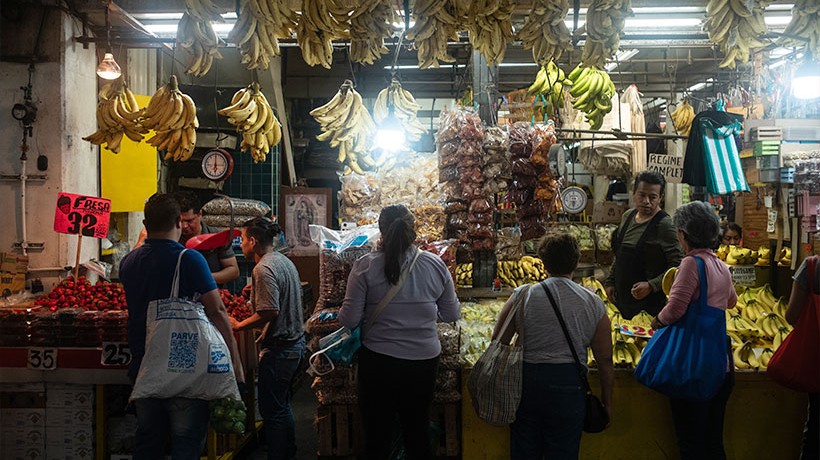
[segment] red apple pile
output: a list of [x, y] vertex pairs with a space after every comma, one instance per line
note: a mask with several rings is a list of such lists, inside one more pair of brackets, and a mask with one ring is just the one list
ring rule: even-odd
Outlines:
[[125, 294], [121, 284], [104, 281], [99, 281], [93, 286], [83, 275], [75, 279], [70, 276], [62, 281], [47, 295], [36, 299], [35, 304], [53, 311], [65, 308], [81, 308], [85, 310], [103, 311], [108, 310], [122, 310], [126, 308]]
[[228, 315], [232, 317], [238, 321], [242, 321], [252, 315], [252, 312], [250, 308], [247, 304], [244, 296], [240, 295], [238, 296], [234, 295], [225, 289], [220, 289], [219, 291], [221, 299], [225, 305]]

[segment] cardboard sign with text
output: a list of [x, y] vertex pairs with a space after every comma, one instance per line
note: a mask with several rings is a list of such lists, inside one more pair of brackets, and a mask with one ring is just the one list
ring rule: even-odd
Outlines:
[[682, 183], [684, 157], [664, 154], [650, 153], [648, 159], [646, 170], [656, 171], [662, 174], [668, 183]]
[[61, 233], [71, 234], [99, 238], [105, 238], [108, 232], [111, 203], [109, 199], [59, 192], [54, 221], [54, 231]]

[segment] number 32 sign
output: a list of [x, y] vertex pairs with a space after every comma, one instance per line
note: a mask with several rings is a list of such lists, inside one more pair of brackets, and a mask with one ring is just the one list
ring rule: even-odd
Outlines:
[[54, 231], [61, 233], [74, 234], [97, 238], [105, 238], [108, 232], [111, 203], [109, 199], [60, 192], [58, 196], [54, 222]]

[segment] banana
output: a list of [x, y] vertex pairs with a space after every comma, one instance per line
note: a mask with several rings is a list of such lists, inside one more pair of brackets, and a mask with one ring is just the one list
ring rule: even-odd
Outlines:
[[119, 153], [122, 141], [123, 135], [135, 142], [141, 142], [143, 134], [149, 132], [140, 123], [144, 110], [140, 109], [132, 92], [127, 88], [121, 79], [103, 86], [99, 94], [99, 100], [96, 111], [96, 117], [98, 124], [98, 130], [83, 139], [97, 145], [106, 144], [106, 148], [115, 153]]
[[176, 75], [171, 75], [169, 83], [159, 88], [152, 97], [148, 107], [157, 107], [152, 111], [147, 110], [141, 121], [141, 126], [155, 129], [155, 135], [146, 142], [166, 152], [164, 159], [178, 161], [185, 161], [192, 156], [196, 141], [195, 131], [198, 126], [195, 104], [192, 99], [179, 90]]
[[[200, 6], [200, 0], [186, 0], [186, 9], [177, 27], [177, 42], [186, 53], [188, 57], [185, 72], [196, 77], [201, 77], [208, 73], [215, 59], [221, 59], [222, 57], [218, 50], [220, 41], [211, 23], [211, 19], [201, 17], [209, 15], [208, 11], [219, 11], [214, 4], [210, 7]], [[216, 17], [221, 22], [221, 16], [217, 12]]]
[[422, 108], [415, 101], [415, 99], [410, 92], [402, 88], [401, 84], [398, 79], [393, 78], [389, 87], [382, 90], [378, 95], [374, 104], [373, 111], [373, 121], [380, 124], [389, 114], [389, 106], [393, 107], [395, 116], [402, 124], [405, 128], [408, 141], [414, 142], [419, 140], [422, 134], [428, 131], [417, 118], [417, 112]]
[[238, 17], [233, 29], [229, 32], [228, 41], [235, 43], [240, 50], [242, 61], [249, 69], [268, 69], [271, 58], [280, 55], [279, 39], [290, 38], [297, 25], [296, 21], [297, 13], [288, 7], [288, 2], [271, 0], [241, 0]]
[[558, 61], [564, 52], [571, 51], [572, 47], [571, 33], [564, 22], [571, 4], [569, 0], [534, 0], [529, 14], [517, 36], [518, 40], [521, 40], [523, 49], [532, 49], [534, 62], [542, 66], [551, 61]]
[[237, 91], [232, 98], [232, 104], [218, 111], [219, 115], [227, 116], [229, 123], [235, 126], [238, 132], [242, 133], [241, 151], [248, 151], [255, 163], [265, 162], [271, 147], [277, 146], [281, 139], [281, 126], [268, 101], [257, 82], [253, 82], [248, 86]]
[[722, 67], [735, 68], [738, 63], [746, 63], [754, 51], [770, 44], [763, 38], [767, 31], [763, 15], [765, 9], [769, 1], [756, 1], [746, 2], [742, 0], [708, 0], [707, 5], [707, 16], [703, 27], [708, 34], [710, 40], [718, 46], [724, 54], [724, 60], [718, 65]]
[[362, 0], [354, 9], [350, 17], [350, 33], [352, 38], [350, 48], [350, 59], [355, 62], [372, 65], [390, 50], [384, 46], [384, 39], [392, 36], [395, 31], [396, 13], [390, 3], [382, 0]]
[[363, 105], [361, 95], [354, 89], [351, 81], [346, 80], [341, 86], [336, 95], [325, 105], [314, 109], [310, 113], [320, 125], [322, 133], [317, 136], [318, 140], [328, 142], [331, 148], [339, 148], [338, 158], [342, 159], [345, 173], [365, 173], [362, 164], [368, 166], [377, 164], [369, 155], [371, 138], [375, 130], [375, 125], [368, 111]]
[[447, 41], [452, 40], [458, 40], [458, 33], [459, 24], [467, 22], [467, 10], [469, 6], [469, 1], [461, 9], [456, 2], [450, 2], [446, 0], [417, 0], [412, 10], [412, 20], [414, 24], [407, 33], [406, 38], [414, 42], [414, 46], [418, 52], [418, 64], [420, 68], [439, 67], [440, 62], [455, 62], [455, 58], [447, 53]]
[[587, 35], [581, 60], [582, 64], [589, 67], [602, 68], [606, 62], [618, 51], [620, 36], [623, 32], [626, 17], [632, 16], [631, 1], [627, 0], [616, 1], [610, 0], [593, 0], [587, 11], [585, 28]]
[[[782, 35], [778, 40], [778, 45], [786, 47], [793, 47], [806, 46], [806, 50], [813, 56], [815, 60], [820, 60], [820, 8], [815, 0], [797, 0], [794, 4], [791, 13], [791, 20], [784, 31]], [[809, 41], [807, 42], [791, 37], [800, 37]]]
[[690, 104], [688, 98], [685, 98], [682, 104], [681, 104], [673, 111], [671, 115], [675, 129], [676, 129], [680, 135], [688, 136], [691, 130], [692, 122], [695, 116], [694, 109]]

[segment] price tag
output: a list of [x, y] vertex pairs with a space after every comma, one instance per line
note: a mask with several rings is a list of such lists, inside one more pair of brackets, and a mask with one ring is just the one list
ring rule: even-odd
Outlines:
[[29, 348], [27, 358], [27, 366], [29, 369], [40, 370], [53, 370], [57, 368], [57, 362], [58, 350], [53, 348], [34, 347], [36, 348]]
[[756, 283], [756, 274], [754, 265], [738, 265], [730, 267], [734, 284], [742, 286], [754, 286]]
[[645, 338], [651, 338], [654, 334], [655, 331], [649, 327], [634, 325], [625, 323], [623, 324], [616, 324], [616, 329], [623, 335]]
[[767, 230], [768, 233], [774, 233], [775, 231], [775, 226], [777, 219], [778, 214], [777, 210], [773, 209], [768, 209]]
[[111, 203], [110, 199], [59, 192], [56, 206], [53, 230], [59, 233], [74, 234], [98, 238], [105, 238], [108, 232]]
[[102, 342], [101, 364], [104, 366], [124, 366], [130, 364], [132, 357], [128, 344], [123, 342]]

